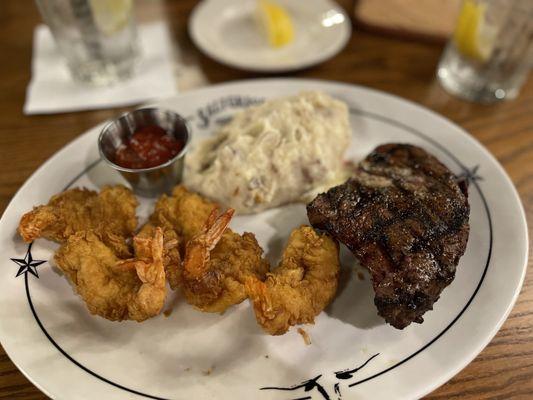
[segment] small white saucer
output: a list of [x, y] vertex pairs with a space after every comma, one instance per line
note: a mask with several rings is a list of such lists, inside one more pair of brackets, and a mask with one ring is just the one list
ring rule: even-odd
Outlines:
[[203, 0], [194, 9], [189, 24], [189, 32], [193, 41], [205, 54], [219, 62], [241, 69], [262, 72], [283, 72], [305, 68], [322, 62], [334, 56], [344, 47], [351, 35], [351, 25], [349, 18], [341, 7], [329, 0], [279, 0], [279, 4], [285, 7], [292, 17], [295, 31], [295, 38], [293, 42], [279, 49], [271, 48], [254, 20], [254, 16], [257, 5], [256, 0]]

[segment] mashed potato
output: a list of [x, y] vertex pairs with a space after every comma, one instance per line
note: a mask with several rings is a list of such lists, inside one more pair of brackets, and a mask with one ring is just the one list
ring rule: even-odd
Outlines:
[[347, 105], [321, 92], [307, 92], [296, 96], [272, 100], [245, 110], [239, 113], [213, 137], [206, 140], [193, 149], [186, 159], [185, 183], [192, 189], [227, 206], [235, 208], [239, 213], [253, 213], [287, 203], [301, 200], [305, 194], [319, 187], [326, 189], [344, 179], [342, 158], [351, 138]]

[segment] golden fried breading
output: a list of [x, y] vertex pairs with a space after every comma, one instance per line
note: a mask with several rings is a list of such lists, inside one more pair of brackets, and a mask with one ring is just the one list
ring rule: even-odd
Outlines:
[[77, 188], [68, 190], [53, 196], [47, 205], [37, 206], [31, 211], [23, 215], [19, 224], [18, 231], [24, 241], [29, 242], [41, 237], [61, 243], [65, 242], [68, 237], [80, 231], [91, 230], [96, 234], [107, 244], [111, 245], [122, 254], [128, 254], [129, 251], [122, 238], [131, 236], [136, 228], [137, 222], [135, 211], [138, 204], [137, 200], [131, 191], [122, 185], [104, 187], [99, 193], [90, 190]]
[[268, 273], [264, 282], [253, 276], [248, 277], [246, 281], [246, 290], [254, 307], [257, 321], [265, 331], [272, 335], [282, 335], [293, 325], [314, 322], [314, 317], [320, 313], [332, 300], [337, 290], [339, 270], [340, 266], [338, 244], [326, 234], [321, 235], [317, 233], [310, 226], [303, 226], [292, 231], [282, 257], [280, 264], [272, 273]]
[[177, 186], [173, 189], [172, 196], [164, 195], [160, 197], [155, 206], [154, 211], [150, 218], [150, 222], [156, 226], [174, 229], [180, 238], [183, 246], [194, 236], [201, 232], [205, 222], [213, 209], [217, 208], [217, 204], [210, 201], [193, 192], [188, 191], [184, 186]]
[[223, 312], [230, 306], [240, 303], [247, 297], [244, 286], [246, 278], [252, 276], [258, 279], [263, 279], [269, 267], [268, 263], [262, 256], [263, 251], [257, 242], [254, 235], [250, 233], [238, 234], [232, 231], [227, 227], [232, 217], [234, 210], [230, 209], [217, 218], [218, 211], [215, 207], [208, 218], [202, 231], [187, 242], [181, 281], [183, 292], [188, 302], [204, 312]]
[[163, 233], [161, 229], [155, 229], [152, 237], [134, 238], [135, 258], [122, 260], [94, 233], [90, 231], [80, 231], [68, 237], [66, 241], [55, 254], [55, 260], [58, 266], [66, 275], [75, 287], [77, 293], [82, 297], [91, 313], [113, 321], [119, 321], [128, 319], [140, 322], [159, 314], [164, 304], [166, 293], [166, 283], [163, 261]]

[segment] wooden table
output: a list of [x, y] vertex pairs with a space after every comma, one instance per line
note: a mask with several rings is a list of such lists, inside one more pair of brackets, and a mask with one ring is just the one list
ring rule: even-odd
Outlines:
[[[323, 64], [291, 75], [297, 77], [331, 79], [367, 86], [395, 94], [421, 104], [447, 117], [467, 130], [487, 147], [503, 165], [517, 187], [524, 204], [531, 230], [533, 223], [533, 78], [527, 82], [520, 97], [513, 101], [489, 106], [467, 103], [450, 96], [441, 89], [435, 79], [435, 70], [442, 49], [439, 45], [405, 41], [394, 38], [374, 35], [356, 30], [348, 45], [338, 56]], [[127, 109], [103, 110], [41, 116], [26, 116], [21, 112], [29, 79], [33, 29], [40, 19], [32, 0], [0, 1], [0, 50], [4, 56], [0, 66], [0, 163], [2, 170], [0, 177], [0, 211], [3, 211], [19, 187], [41, 164], [63, 146], [94, 125]], [[533, 398], [533, 273], [529, 271], [522, 292], [512, 313], [490, 345], [468, 366], [450, 381], [430, 395], [428, 399], [445, 399], [456, 397], [463, 399], [486, 399]], [[151, 0], [143, 4], [143, 18], [166, 18], [171, 28], [173, 39], [181, 47], [182, 61], [191, 65], [197, 64], [210, 83], [257, 77], [258, 75], [227, 68], [199, 54], [190, 42], [186, 30], [187, 19], [196, 1], [178, 0], [158, 3]], [[0, 398], [13, 399], [39, 399], [47, 398], [23, 376], [1, 349], [0, 354]], [[351, 8], [351, 1], [342, 1], [344, 6]], [[183, 90], [187, 88], [187, 82], [180, 81]]]

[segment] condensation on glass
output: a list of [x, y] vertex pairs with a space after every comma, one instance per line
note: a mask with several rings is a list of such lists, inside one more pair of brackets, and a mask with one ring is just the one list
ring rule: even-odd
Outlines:
[[437, 71], [438, 78], [444, 88], [453, 94], [472, 101], [487, 102], [516, 98], [531, 69], [533, 58], [533, 0], [464, 0], [455, 31], [443, 53]]
[[133, 0], [35, 0], [45, 22], [49, 27], [57, 45], [64, 58], [74, 79], [78, 81], [99, 85], [107, 84], [128, 78], [133, 74], [135, 65], [139, 55], [136, 27], [133, 15]]

